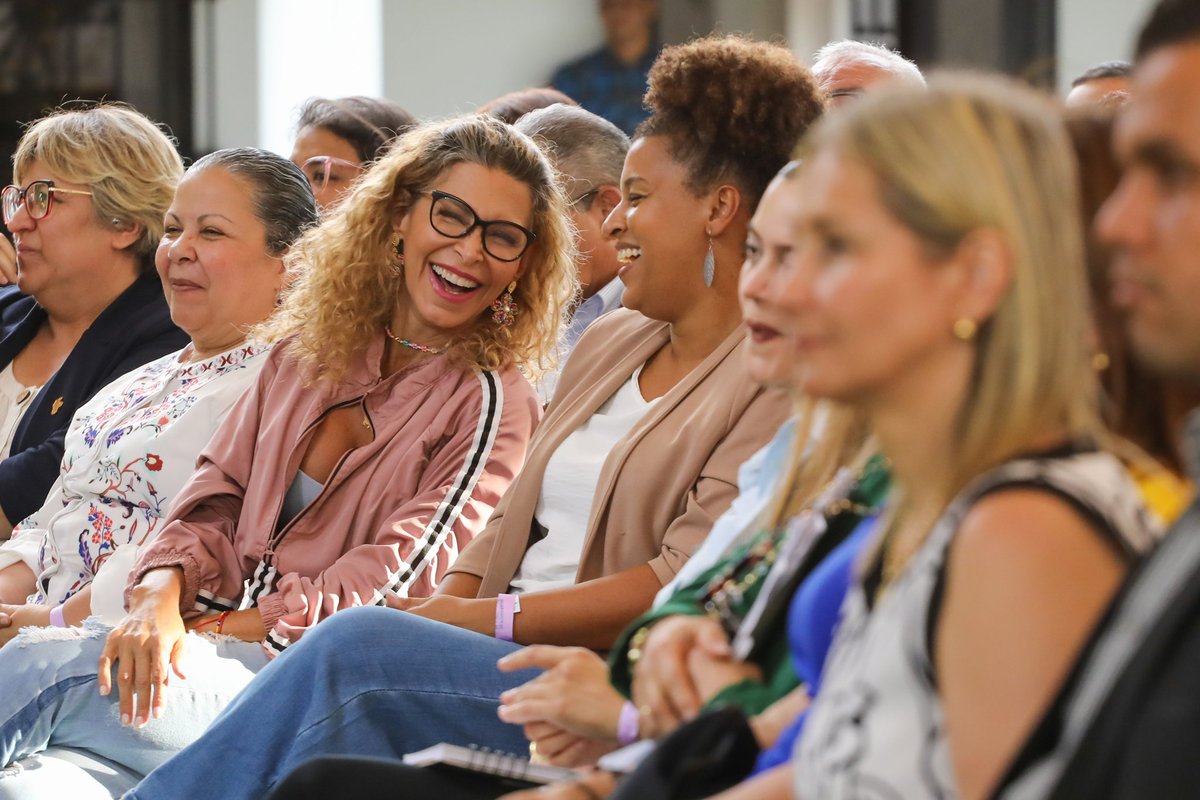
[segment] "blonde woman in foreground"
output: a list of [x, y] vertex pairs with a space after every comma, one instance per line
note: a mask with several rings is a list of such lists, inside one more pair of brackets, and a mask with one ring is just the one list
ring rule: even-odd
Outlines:
[[875, 798], [980, 797], [987, 793], [1047, 703], [1134, 556], [1154, 538], [1136, 490], [1098, 419], [1096, 379], [1089, 362], [1087, 296], [1073, 165], [1062, 121], [1034, 94], [999, 80], [945, 79], [926, 92], [897, 92], [868, 99], [823, 124], [807, 145], [803, 169], [807, 208], [799, 229], [803, 299], [796, 307], [801, 388], [866, 411], [899, 485], [872, 552], [862, 565], [842, 610], [842, 621], [792, 763], [721, 797]]

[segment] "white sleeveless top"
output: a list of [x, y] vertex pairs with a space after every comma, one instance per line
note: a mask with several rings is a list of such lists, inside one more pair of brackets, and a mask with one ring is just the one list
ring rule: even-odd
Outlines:
[[795, 796], [809, 800], [910, 800], [957, 797], [930, 645], [937, 615], [948, 549], [965, 514], [978, 499], [1003, 487], [1040, 488], [1064, 498], [1130, 555], [1149, 547], [1157, 533], [1124, 466], [1112, 455], [1090, 451], [1013, 460], [981, 476], [956, 497], [907, 566], [871, 609], [862, 579], [851, 585], [841, 611], [841, 621], [823, 670], [822, 683], [794, 752]]

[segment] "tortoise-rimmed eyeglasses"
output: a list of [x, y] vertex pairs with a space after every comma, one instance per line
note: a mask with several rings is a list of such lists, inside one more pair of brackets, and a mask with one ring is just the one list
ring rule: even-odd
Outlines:
[[88, 191], [56, 187], [53, 180], [44, 179], [32, 181], [23, 189], [15, 185], [9, 185], [0, 190], [0, 215], [7, 226], [23, 205], [30, 218], [34, 220], [44, 219], [51, 211], [54, 194], [69, 194], [87, 196], [92, 196], [92, 192]]

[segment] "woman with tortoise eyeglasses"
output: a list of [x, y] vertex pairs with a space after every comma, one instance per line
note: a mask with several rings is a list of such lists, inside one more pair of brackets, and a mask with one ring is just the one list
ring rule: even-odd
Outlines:
[[0, 193], [0, 207], [5, 224], [9, 225], [23, 206], [31, 219], [40, 220], [49, 214], [55, 194], [71, 194], [91, 197], [93, 192], [80, 190], [56, 187], [53, 180], [34, 180], [24, 188], [14, 185], [6, 186]]
[[13, 160], [15, 184], [0, 189], [0, 216], [14, 240], [10, 259], [0, 252], [0, 270], [13, 285], [0, 288], [0, 538], [7, 538], [14, 524], [38, 509], [58, 474], [66, 429], [77, 408], [103, 386], [132, 369], [184, 346], [188, 337], [173, 324], [153, 264], [153, 253], [162, 232], [162, 219], [183, 169], [172, 143], [154, 123], [130, 109], [112, 104], [57, 112], [33, 124], [22, 137]]

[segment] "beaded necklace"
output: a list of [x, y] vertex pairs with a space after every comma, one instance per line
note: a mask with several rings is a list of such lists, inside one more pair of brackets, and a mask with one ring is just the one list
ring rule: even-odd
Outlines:
[[394, 335], [389, 326], [385, 325], [385, 332], [388, 337], [402, 346], [421, 352], [433, 355], [439, 355], [446, 352], [447, 347], [436, 348], [413, 342], [403, 338], [398, 337]]

